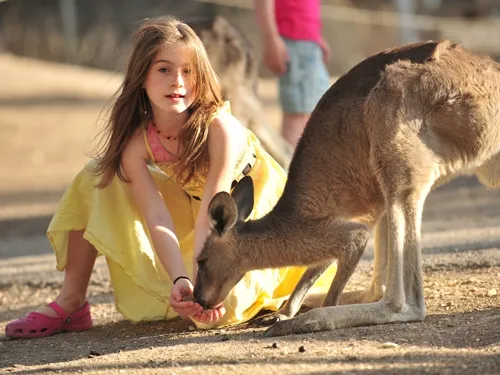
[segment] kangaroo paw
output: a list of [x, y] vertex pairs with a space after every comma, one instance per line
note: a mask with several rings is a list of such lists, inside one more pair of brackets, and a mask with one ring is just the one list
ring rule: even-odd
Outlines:
[[263, 327], [270, 326], [278, 322], [283, 321], [290, 319], [289, 317], [283, 314], [282, 314], [278, 311], [272, 313], [261, 316], [252, 320], [249, 324], [252, 327]]
[[308, 312], [300, 316], [283, 321], [279, 321], [275, 323], [264, 332], [264, 336], [268, 337], [277, 336], [281, 336], [293, 334], [303, 334], [327, 330], [328, 328], [324, 326], [320, 320], [314, 319], [314, 317], [308, 317]]

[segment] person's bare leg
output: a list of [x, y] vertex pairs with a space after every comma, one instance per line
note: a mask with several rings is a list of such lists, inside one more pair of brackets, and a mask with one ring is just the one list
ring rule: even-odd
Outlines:
[[311, 114], [299, 113], [284, 113], [282, 121], [282, 134], [285, 139], [295, 148], [303, 132], [305, 126]]
[[[61, 290], [55, 300], [67, 313], [71, 314], [79, 310], [85, 304], [87, 290], [93, 268], [96, 260], [97, 252], [93, 245], [83, 238], [84, 231], [73, 231], [69, 233], [67, 261], [64, 278]], [[36, 311], [48, 316], [55, 317], [58, 315], [49, 306], [44, 306]]]

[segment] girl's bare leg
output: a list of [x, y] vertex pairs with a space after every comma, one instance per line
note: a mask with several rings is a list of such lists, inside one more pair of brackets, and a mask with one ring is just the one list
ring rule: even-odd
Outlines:
[[[73, 231], [69, 232], [67, 261], [64, 278], [61, 290], [55, 300], [69, 315], [81, 309], [86, 300], [86, 295], [88, 286], [97, 255], [97, 252], [93, 245], [83, 238], [84, 230], [80, 231]], [[47, 316], [53, 317], [57, 317], [57, 313], [48, 306], [44, 306], [37, 310], [37, 311]]]

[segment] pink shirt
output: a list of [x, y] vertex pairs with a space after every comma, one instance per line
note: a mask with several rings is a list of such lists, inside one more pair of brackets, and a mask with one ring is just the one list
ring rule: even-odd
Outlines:
[[279, 33], [282, 37], [294, 40], [309, 41], [319, 42], [321, 37], [320, 0], [275, 0], [275, 14]]

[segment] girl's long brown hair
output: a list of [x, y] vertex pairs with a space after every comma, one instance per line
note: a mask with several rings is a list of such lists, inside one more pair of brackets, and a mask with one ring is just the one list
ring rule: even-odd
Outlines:
[[183, 151], [179, 161], [174, 163], [174, 174], [180, 184], [184, 185], [195, 177], [206, 172], [208, 163], [207, 142], [209, 118], [223, 103], [222, 89], [219, 80], [210, 63], [202, 42], [188, 25], [170, 16], [147, 19], [133, 35], [133, 48], [122, 85], [119, 89], [107, 123], [102, 132], [94, 173], [102, 177], [97, 187], [102, 188], [108, 186], [116, 175], [123, 181], [128, 182], [120, 168], [123, 151], [129, 142], [137, 133], [138, 129], [145, 129], [150, 119], [151, 107], [142, 88], [152, 62], [158, 51], [166, 44], [179, 42], [184, 44], [191, 53], [191, 77], [195, 88], [193, 104], [189, 107], [189, 118], [180, 130], [179, 137]]

